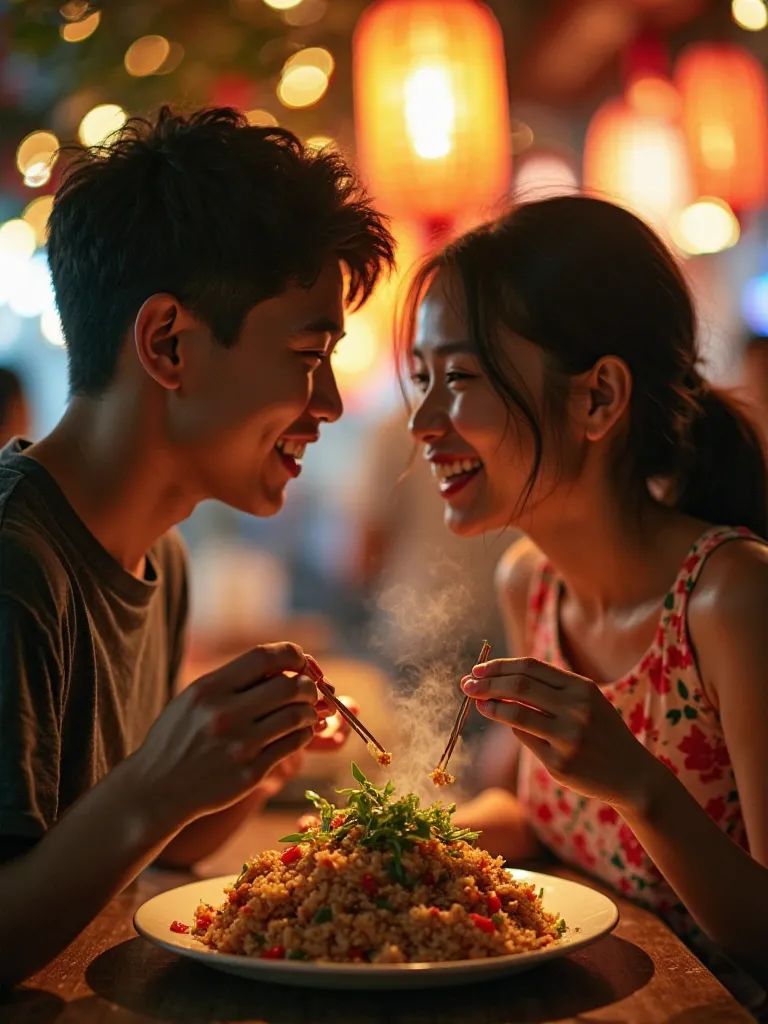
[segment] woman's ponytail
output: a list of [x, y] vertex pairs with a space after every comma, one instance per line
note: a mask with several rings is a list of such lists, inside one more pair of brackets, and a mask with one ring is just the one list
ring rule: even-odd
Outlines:
[[680, 511], [717, 525], [745, 526], [762, 538], [768, 539], [768, 469], [765, 450], [760, 435], [739, 402], [726, 391], [702, 383], [696, 398], [699, 409], [688, 426], [683, 463], [677, 480], [675, 505]]

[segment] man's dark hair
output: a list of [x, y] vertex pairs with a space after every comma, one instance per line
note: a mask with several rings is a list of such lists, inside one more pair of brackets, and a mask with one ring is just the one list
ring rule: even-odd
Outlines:
[[329, 148], [316, 153], [286, 129], [250, 126], [243, 114], [229, 108], [205, 109], [185, 116], [163, 106], [154, 121], [132, 117], [108, 145], [83, 151], [71, 163], [56, 196], [49, 223], [48, 254], [61, 320], [68, 347], [71, 394], [97, 396], [109, 386], [115, 373], [122, 339], [144, 301], [155, 293], [169, 292], [207, 323], [217, 341], [227, 347], [236, 341], [246, 314], [254, 305], [283, 291], [290, 283], [311, 287], [328, 255], [336, 255], [348, 273], [347, 302], [356, 307], [367, 299], [383, 270], [394, 265], [394, 243], [384, 216], [377, 212], [342, 155]]

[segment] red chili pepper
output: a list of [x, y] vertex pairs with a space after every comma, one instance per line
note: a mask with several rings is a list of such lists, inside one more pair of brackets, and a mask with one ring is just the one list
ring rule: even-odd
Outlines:
[[287, 866], [301, 859], [303, 852], [301, 846], [296, 845], [284, 851], [280, 858], [282, 863]]
[[332, 820], [330, 824], [331, 829], [335, 829], [341, 827], [344, 823], [346, 819], [343, 815], [336, 815]]
[[495, 933], [496, 929], [492, 920], [482, 915], [475, 913], [470, 913], [469, 917], [477, 928], [482, 931], [489, 934]]
[[183, 934], [188, 933], [190, 929], [189, 925], [182, 923], [178, 921], [174, 920], [169, 927], [172, 932]]
[[373, 875], [368, 873], [362, 876], [361, 884], [367, 895], [372, 897], [378, 894], [379, 890], [379, 886]]
[[424, 874], [423, 878], [423, 882], [428, 885], [435, 885], [435, 878], [432, 872], [429, 871]]
[[265, 959], [277, 960], [285, 958], [286, 952], [285, 948], [279, 944], [266, 949], [261, 953], [260, 958]]
[[212, 913], [208, 912], [202, 912], [196, 916], [196, 928], [201, 929], [207, 929], [212, 924], [214, 917]]
[[499, 912], [502, 907], [501, 901], [497, 894], [493, 893], [487, 898], [487, 905], [489, 916]]
[[528, 899], [532, 902], [536, 900], [536, 895], [534, 891], [532, 890], [526, 890], [526, 894]]
[[440, 914], [440, 910], [438, 907], [432, 906], [429, 911], [431, 917], [435, 918], [439, 918]]

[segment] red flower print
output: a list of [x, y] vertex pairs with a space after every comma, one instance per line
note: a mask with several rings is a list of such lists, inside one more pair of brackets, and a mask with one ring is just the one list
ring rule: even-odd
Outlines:
[[597, 816], [599, 821], [604, 824], [615, 824], [618, 820], [618, 812], [612, 807], [608, 805], [604, 805], [599, 808]]
[[565, 796], [561, 796], [558, 800], [557, 804], [557, 808], [562, 814], [569, 815], [573, 812], [570, 804]]
[[663, 880], [663, 876], [657, 866], [653, 863], [649, 863], [647, 868], [649, 876], [659, 881]]
[[684, 577], [677, 581], [676, 593], [681, 594], [687, 593], [687, 581]]
[[663, 663], [661, 654], [651, 654], [647, 656], [641, 664], [641, 671], [647, 673], [649, 679], [654, 689], [661, 695], [668, 693], [671, 687], [669, 679], [663, 670]]
[[701, 781], [708, 782], [722, 777], [722, 769], [730, 764], [727, 749], [724, 744], [718, 741], [716, 746], [712, 745], [701, 730], [696, 725], [692, 725], [689, 735], [682, 740], [677, 749], [686, 755], [684, 766], [688, 769], [699, 772]]
[[658, 755], [658, 760], [662, 763], [669, 769], [677, 776], [679, 774], [679, 770], [677, 766], [667, 757], [663, 755]]
[[542, 580], [539, 584], [531, 599], [531, 611], [534, 616], [540, 615], [543, 609], [548, 591], [548, 584], [546, 580]]
[[705, 807], [706, 813], [717, 823], [721, 822], [725, 813], [725, 802], [723, 796], [717, 796], [709, 799]]
[[626, 894], [630, 894], [632, 891], [632, 887], [631, 883], [627, 877], [623, 876], [619, 879], [618, 886], [622, 893]]
[[541, 788], [547, 788], [551, 779], [551, 777], [544, 767], [539, 766], [534, 771], [534, 780], [537, 786]]
[[618, 834], [621, 845], [628, 863], [635, 866], [642, 866], [644, 851], [642, 847], [632, 831], [626, 824], [622, 824]]
[[596, 863], [596, 858], [591, 854], [587, 848], [587, 838], [585, 833], [581, 832], [574, 833], [572, 841], [574, 849], [578, 852], [580, 859], [587, 865], [591, 867]]
[[693, 660], [690, 650], [687, 647], [682, 649], [676, 646], [671, 646], [667, 649], [666, 656], [667, 664], [670, 669], [680, 668], [683, 669], [688, 667], [692, 664]]
[[674, 632], [677, 636], [681, 640], [684, 632], [684, 624], [682, 615], [678, 613], [674, 613], [670, 615], [668, 625], [670, 630]]
[[630, 713], [627, 721], [630, 729], [635, 736], [642, 732], [652, 728], [652, 719], [644, 715], [644, 706], [642, 702], [638, 702]]
[[550, 807], [545, 803], [540, 803], [536, 809], [536, 816], [542, 823], [549, 823], [553, 817], [553, 813]]
[[701, 556], [698, 554], [692, 554], [683, 562], [683, 568], [686, 573], [691, 574], [701, 561]]

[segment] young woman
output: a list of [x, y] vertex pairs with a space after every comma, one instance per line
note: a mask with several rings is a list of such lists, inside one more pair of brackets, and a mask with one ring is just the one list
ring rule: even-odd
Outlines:
[[422, 394], [411, 425], [445, 501], [446, 524], [462, 536], [517, 525], [527, 537], [509, 550], [499, 569], [500, 597], [516, 657], [479, 665], [463, 683], [485, 717], [508, 726], [520, 742], [516, 787], [501, 769], [498, 781], [518, 794], [493, 807], [491, 823], [507, 822], [506, 855], [519, 858], [532, 853], [528, 829], [556, 855], [654, 908], [715, 967], [723, 951], [765, 983], [768, 892], [768, 562], [765, 460], [757, 435], [736, 407], [699, 375], [694, 307], [680, 269], [660, 239], [631, 213], [595, 198], [561, 197], [519, 206], [498, 221], [470, 233], [425, 262], [414, 279], [407, 306], [407, 354], [414, 383]]

